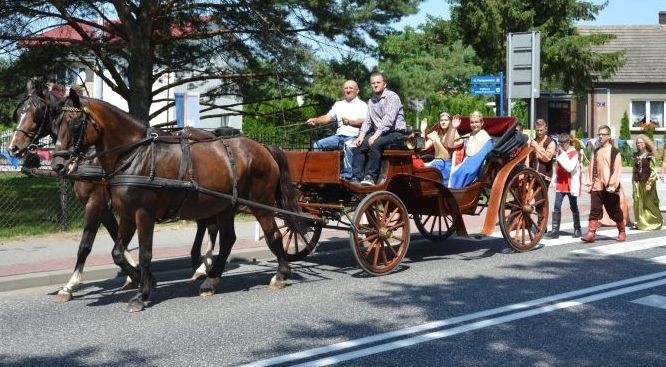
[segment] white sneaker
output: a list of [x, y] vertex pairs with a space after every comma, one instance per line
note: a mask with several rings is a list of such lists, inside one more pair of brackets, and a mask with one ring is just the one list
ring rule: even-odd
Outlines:
[[373, 178], [368, 176], [363, 180], [362, 180], [360, 184], [363, 186], [374, 186], [375, 184], [374, 179], [371, 179]]

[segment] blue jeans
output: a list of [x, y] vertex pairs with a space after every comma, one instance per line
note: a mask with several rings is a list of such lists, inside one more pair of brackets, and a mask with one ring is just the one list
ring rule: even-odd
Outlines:
[[571, 211], [574, 214], [579, 212], [577, 202], [577, 197], [572, 195], [569, 193], [556, 192], [555, 196], [554, 211], [555, 212], [561, 212], [561, 210], [563, 199], [565, 195], [569, 197], [569, 203]]
[[355, 137], [340, 135], [332, 135], [321, 139], [313, 143], [313, 150], [317, 151], [326, 150], [332, 150], [343, 149], [343, 165], [341, 173], [341, 176], [346, 179], [351, 178], [352, 172], [352, 161], [353, 151], [352, 144]]
[[[373, 144], [369, 145], [368, 139], [373, 135], [373, 132], [368, 132], [364, 139], [363, 143], [353, 151], [352, 170], [354, 178], [361, 180], [368, 176], [376, 181], [379, 175], [382, 153], [385, 146], [404, 140], [404, 133], [394, 131], [381, 136], [375, 140]], [[366, 164], [366, 153], [367, 155], [367, 167]]]

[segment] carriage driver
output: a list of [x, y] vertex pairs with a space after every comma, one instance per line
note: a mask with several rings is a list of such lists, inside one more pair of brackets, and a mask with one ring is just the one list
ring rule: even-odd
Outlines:
[[339, 101], [335, 102], [331, 109], [327, 114], [317, 117], [308, 119], [307, 123], [312, 126], [326, 124], [333, 121], [337, 121], [338, 127], [335, 134], [321, 139], [313, 143], [313, 149], [316, 151], [327, 149], [339, 149], [342, 145], [343, 151], [343, 165], [341, 177], [345, 179], [350, 179], [352, 175], [352, 149], [354, 148], [353, 141], [358, 136], [359, 128], [363, 122], [367, 114], [367, 104], [358, 98], [359, 88], [357, 84], [354, 80], [348, 80], [343, 83], [343, 89], [344, 99]]
[[[359, 135], [354, 142], [357, 147], [354, 151], [352, 165], [352, 183], [358, 183], [362, 178], [361, 185], [375, 185], [379, 174], [382, 151], [388, 145], [404, 140], [404, 135], [406, 131], [406, 122], [404, 118], [403, 106], [399, 96], [393, 91], [386, 89], [387, 83], [384, 73], [374, 72], [370, 75], [370, 83], [374, 94], [368, 103], [368, 113], [360, 129]], [[366, 167], [366, 154], [368, 155], [367, 162]]]

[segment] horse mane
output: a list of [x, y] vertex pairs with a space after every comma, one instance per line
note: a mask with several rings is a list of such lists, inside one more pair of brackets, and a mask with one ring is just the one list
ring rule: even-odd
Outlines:
[[108, 102], [101, 100], [93, 98], [84, 97], [80, 99], [82, 100], [82, 105], [87, 105], [90, 110], [94, 113], [97, 109], [105, 109], [107, 113], [111, 113], [117, 120], [121, 120], [124, 123], [130, 123], [143, 130], [148, 130], [148, 124], [138, 119], [127, 112]]

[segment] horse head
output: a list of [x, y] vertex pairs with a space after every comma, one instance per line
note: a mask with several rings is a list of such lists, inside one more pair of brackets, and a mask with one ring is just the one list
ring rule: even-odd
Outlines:
[[48, 89], [39, 79], [33, 78], [27, 84], [27, 92], [25, 97], [23, 97], [14, 111], [13, 118], [16, 123], [16, 126], [8, 147], [9, 153], [17, 157], [21, 157], [26, 151], [36, 148], [39, 140], [49, 135], [55, 140], [52, 123], [58, 112], [59, 106], [59, 98], [51, 92]]
[[54, 121], [54, 129], [57, 137], [52, 162], [52, 169], [60, 173], [65, 167], [69, 161], [69, 172], [74, 169], [73, 164], [78, 158], [84, 156], [89, 147], [93, 144], [87, 137], [87, 127], [90, 123], [94, 124], [87, 107], [82, 105], [79, 95], [71, 88], [68, 97], [63, 100], [60, 107], [60, 114]]

